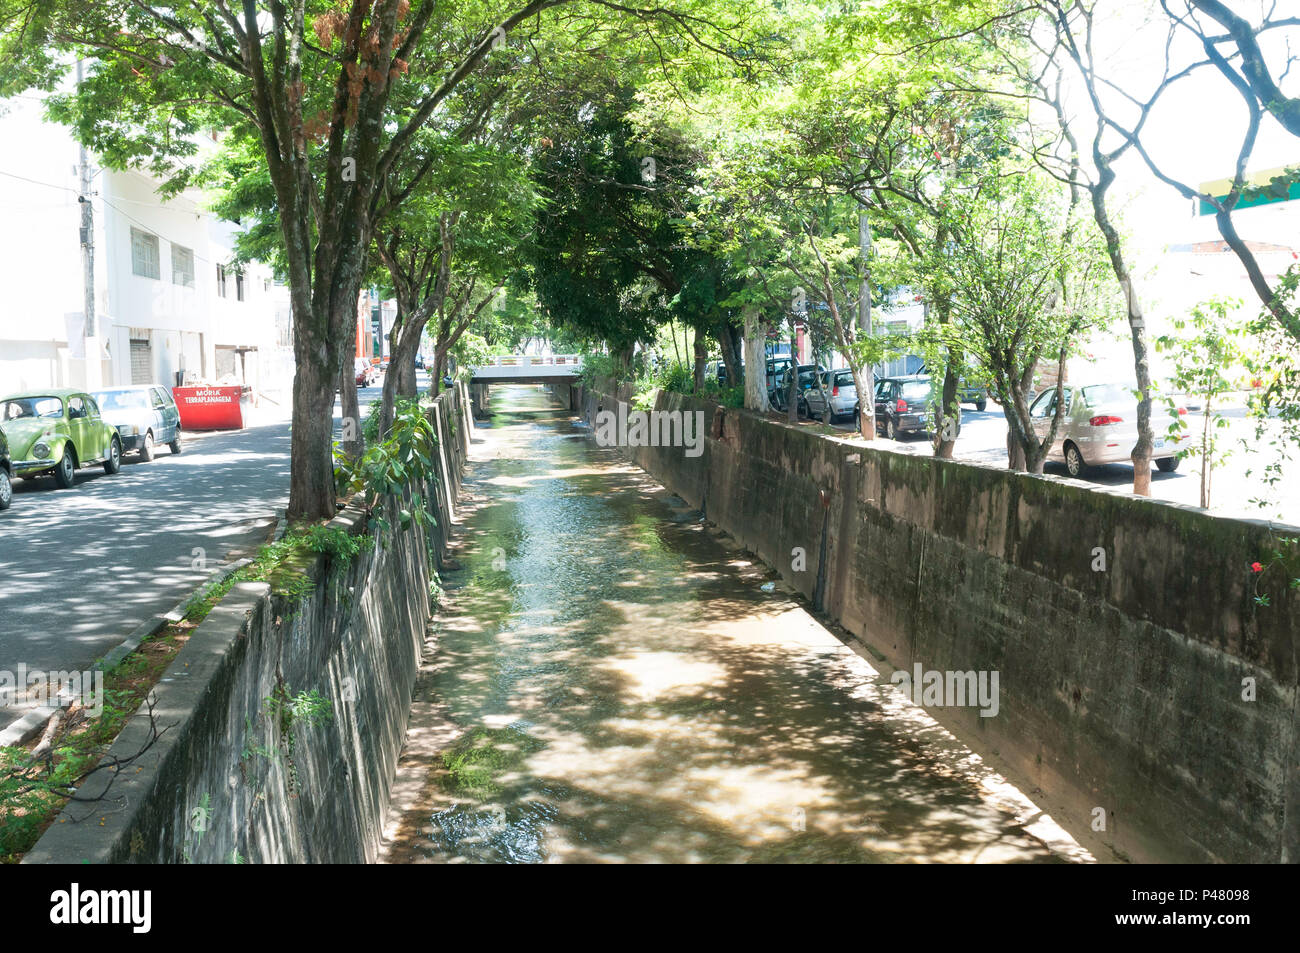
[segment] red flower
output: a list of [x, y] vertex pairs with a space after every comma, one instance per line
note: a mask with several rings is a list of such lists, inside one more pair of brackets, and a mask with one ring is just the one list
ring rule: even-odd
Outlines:
[[1262, 564], [1258, 562], [1251, 563], [1251, 568], [1253, 572], [1258, 573], [1262, 572], [1264, 568]]

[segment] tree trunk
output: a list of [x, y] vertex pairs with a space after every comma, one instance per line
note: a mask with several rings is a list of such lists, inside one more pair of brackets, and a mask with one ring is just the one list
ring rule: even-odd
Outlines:
[[[1032, 450], [1028, 447], [1031, 442], [1038, 443], [1023, 393], [1032, 385], [1035, 362], [1027, 365], [1016, 379], [1007, 374], [1008, 394], [1011, 404], [1002, 408], [1008, 424], [1007, 444], [1008, 452], [1008, 467], [1014, 471], [1026, 471], [1032, 464]], [[1042, 460], [1037, 472], [1042, 472]]]
[[389, 369], [385, 379], [381, 401], [379, 433], [381, 438], [390, 431], [395, 414], [395, 404], [398, 397], [409, 399], [417, 396], [414, 362], [423, 330], [423, 322], [410, 323], [410, 312], [406, 312], [407, 317], [400, 325], [401, 333], [394, 335], [396, 339], [391, 344], [391, 353]]
[[936, 419], [937, 435], [935, 445], [935, 457], [943, 459], [953, 459], [955, 444], [960, 427], [961, 411], [958, 393], [959, 376], [956, 367], [957, 359], [949, 355], [941, 387], [940, 404], [936, 411]]
[[721, 322], [718, 326], [716, 336], [719, 342], [722, 358], [727, 375], [727, 387], [734, 387], [742, 383], [742, 376], [740, 372], [741, 357], [740, 336], [736, 328], [728, 322]]
[[1105, 240], [1112, 269], [1124, 295], [1130, 328], [1136, 381], [1138, 388], [1137, 422], [1138, 439], [1131, 455], [1134, 468], [1133, 493], [1150, 497], [1151, 467], [1154, 438], [1151, 422], [1151, 387], [1148, 344], [1146, 339], [1144, 316], [1134, 288], [1130, 270], [1124, 258], [1120, 237], [1110, 218], [1106, 204], [1106, 193], [1115, 176], [1108, 163], [1094, 148], [1094, 159], [1098, 162], [1098, 182], [1090, 188], [1094, 218]]
[[[317, 355], [318, 347], [301, 328], [294, 338], [298, 354], [293, 382], [293, 424], [291, 431], [290, 505], [286, 515], [291, 521], [328, 519], [334, 516], [337, 496], [333, 471], [332, 447], [334, 399], [338, 383], [338, 374], [330, 363], [323, 365]], [[304, 357], [301, 351], [311, 351], [314, 359]]]
[[1026, 468], [1026, 460], [1023, 447], [1009, 426], [1007, 436], [1008, 468], [1017, 472], [1023, 472]]
[[355, 372], [351, 362], [344, 358], [339, 377], [339, 387], [342, 421], [342, 450], [351, 459], [358, 459], [364, 451], [364, 441]]
[[[858, 317], [859, 332], [867, 336], [874, 336], [874, 329], [871, 312], [870, 277], [871, 234], [866, 209], [859, 211], [859, 288]], [[859, 407], [857, 424], [860, 435], [867, 440], [874, 440], [876, 436], [874, 389], [874, 368], [868, 365], [860, 369], [852, 366]]]
[[787, 384], [787, 418], [789, 423], [797, 425], [798, 421], [798, 386], [799, 368], [797, 346], [797, 332], [792, 332], [790, 340], [791, 362], [789, 366], [789, 380]]
[[704, 388], [707, 359], [707, 347], [703, 331], [697, 326], [693, 337], [694, 357], [693, 379], [694, 389], [697, 394], [702, 393]]
[[431, 372], [432, 378], [430, 388], [430, 394], [435, 397], [441, 392], [447, 364], [448, 349], [444, 346], [435, 346], [435, 354]]
[[766, 342], [767, 326], [761, 319], [758, 307], [751, 306], [746, 308], [743, 315], [744, 335], [744, 377], [745, 393], [744, 404], [745, 408], [761, 413], [766, 413], [770, 407], [767, 387]]
[[1211, 433], [1211, 396], [1207, 394], [1203, 409], [1203, 426], [1200, 495], [1200, 506], [1205, 509], [1210, 508], [1211, 490], [1211, 468], [1213, 449], [1213, 437]]
[[[952, 460], [961, 421], [961, 410], [957, 395], [959, 379], [958, 369], [962, 363], [961, 355], [949, 352], [940, 393], [940, 404], [936, 412], [937, 437], [935, 444], [935, 457]], [[939, 295], [933, 303], [938, 325], [948, 325], [951, 320], [951, 301], [944, 295]], [[948, 239], [947, 229], [940, 227], [935, 244], [941, 252]], [[952, 417], [952, 424], [945, 425], [945, 417]]]

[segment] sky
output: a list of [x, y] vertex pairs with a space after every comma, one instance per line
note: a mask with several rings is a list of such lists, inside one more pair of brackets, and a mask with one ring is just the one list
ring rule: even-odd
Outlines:
[[[1151, 114], [1143, 140], [1154, 161], [1170, 176], [1195, 184], [1232, 175], [1247, 120], [1247, 110], [1239, 94], [1214, 67], [1204, 67], [1170, 87]], [[1105, 74], [1137, 98], [1146, 98], [1158, 84], [1164, 71], [1168, 18], [1153, 4], [1116, 0], [1109, 6], [1118, 12], [1099, 21], [1094, 43]], [[1149, 255], [1167, 244], [1219, 237], [1211, 217], [1192, 217], [1191, 203], [1150, 173], [1140, 157], [1131, 150], [1117, 166], [1117, 191], [1128, 198], [1128, 225], [1142, 254]], [[1271, 116], [1265, 115], [1248, 172], [1300, 163], [1300, 140], [1285, 131]], [[1300, 217], [1295, 209], [1278, 207], [1263, 214], [1239, 213], [1243, 237], [1300, 245]], [[1200, 45], [1186, 30], [1178, 30], [1169, 51], [1174, 71], [1204, 57]], [[1284, 34], [1290, 33], [1296, 54], [1300, 56], [1300, 29], [1289, 29], [1262, 36], [1264, 51], [1272, 63], [1280, 64], [1285, 58]], [[1089, 129], [1093, 116], [1078, 87], [1072, 91], [1078, 116]], [[1300, 14], [1300, 0], [1278, 0], [1276, 16]], [[1300, 95], [1300, 67], [1299, 63], [1283, 87], [1287, 95]], [[1233, 0], [1232, 6], [1243, 15], [1257, 14], [1258, 2]], [[1107, 108], [1126, 108], [1119, 94], [1109, 90], [1104, 99]]]

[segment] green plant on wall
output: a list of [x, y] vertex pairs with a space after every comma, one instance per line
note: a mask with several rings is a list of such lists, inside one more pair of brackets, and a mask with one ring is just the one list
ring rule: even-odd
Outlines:
[[1300, 590], [1300, 537], [1279, 537], [1273, 536], [1273, 546], [1262, 558], [1251, 565], [1251, 570], [1254, 576], [1253, 597], [1256, 606], [1269, 607], [1273, 603], [1268, 592], [1261, 592], [1261, 583], [1279, 577], [1290, 590]]
[[279, 729], [280, 744], [284, 755], [288, 776], [288, 788], [291, 795], [298, 790], [298, 776], [294, 753], [296, 742], [295, 726], [302, 725], [308, 728], [329, 723], [333, 720], [333, 709], [329, 700], [313, 689], [293, 694], [288, 686], [281, 682], [272, 694], [265, 698], [261, 714]]
[[412, 524], [423, 526], [436, 522], [425, 504], [424, 488], [437, 480], [436, 456], [438, 439], [435, 429], [418, 402], [410, 401], [397, 406], [391, 431], [382, 441], [370, 443], [359, 458], [351, 459], [336, 446], [336, 480], [342, 494], [360, 493], [370, 511], [376, 526], [382, 530], [390, 528], [381, 504], [391, 503], [402, 528]]

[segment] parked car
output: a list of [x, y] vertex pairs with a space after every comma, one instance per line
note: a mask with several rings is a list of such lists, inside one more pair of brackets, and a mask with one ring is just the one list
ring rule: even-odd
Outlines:
[[6, 509], [12, 504], [12, 479], [13, 475], [8, 443], [4, 433], [0, 429], [0, 510]]
[[896, 377], [882, 378], [877, 384], [875, 396], [876, 428], [891, 439], [898, 439], [902, 434], [928, 432], [930, 423], [930, 410], [932, 402], [932, 379], [926, 375], [909, 375]]
[[51, 473], [60, 489], [73, 486], [76, 469], [102, 464], [108, 474], [118, 473], [121, 465], [122, 443], [117, 430], [103, 420], [98, 404], [88, 393], [71, 390], [50, 390], [16, 394], [0, 399], [0, 428], [8, 438], [14, 475], [26, 478]]
[[775, 388], [789, 366], [793, 363], [791, 358], [787, 355], [779, 355], [766, 360], [766, 386], [769, 393]]
[[[974, 404], [977, 411], [982, 413], [986, 409], [989, 396], [987, 384], [981, 383], [971, 383], [964, 377], [959, 377], [957, 387], [957, 395], [959, 403], [965, 403]], [[922, 364], [916, 373], [919, 375], [929, 374], [928, 366]], [[945, 372], [944, 368], [940, 368], [940, 377]]]
[[[716, 379], [719, 386], [724, 387], [732, 386], [728, 379], [728, 375], [725, 362], [720, 361], [716, 363]], [[744, 385], [745, 366], [743, 362], [738, 365], [739, 380], [735, 383], [739, 385]]]
[[[805, 398], [807, 389], [813, 386], [816, 375], [823, 373], [826, 369], [819, 364], [816, 365], [798, 365], [797, 413], [806, 416], [807, 408]], [[792, 365], [787, 365], [777, 379], [777, 383], [769, 395], [770, 401], [777, 410], [782, 411], [788, 409], [788, 395], [790, 374]]]
[[960, 378], [958, 382], [957, 396], [960, 403], [973, 403], [977, 412], [985, 411], [988, 401], [988, 390], [985, 384], [968, 382], [965, 378]]
[[[1137, 401], [1134, 383], [1103, 383], [1067, 384], [1063, 388], [1049, 387], [1039, 394], [1030, 407], [1031, 420], [1040, 439], [1046, 436], [1056, 409], [1058, 393], [1064, 392], [1065, 411], [1046, 459], [1064, 463], [1070, 476], [1082, 477], [1090, 466], [1112, 463], [1130, 463], [1132, 450], [1137, 441]], [[1153, 403], [1151, 424], [1154, 434], [1153, 460], [1161, 472], [1173, 472], [1178, 468], [1177, 442], [1167, 436], [1173, 417], [1166, 407]], [[1185, 414], [1187, 409], [1179, 407], [1178, 414]]]
[[[822, 389], [830, 406], [830, 418], [832, 422], [843, 416], [850, 416], [856, 413], [858, 406], [856, 386], [851, 369], [843, 368], [825, 372], [821, 375]], [[825, 407], [821, 393], [815, 385], [806, 392], [805, 403], [810, 417], [819, 418], [824, 417]]]
[[174, 455], [181, 453], [181, 428], [179, 411], [170, 393], [161, 384], [112, 387], [97, 391], [92, 395], [99, 404], [104, 420], [117, 429], [124, 453], [136, 452], [143, 461], [152, 461], [158, 444], [166, 444]]
[[367, 387], [372, 385], [379, 377], [379, 372], [377, 366], [364, 358], [359, 357], [355, 359], [354, 366], [356, 376], [355, 380], [358, 387]]

